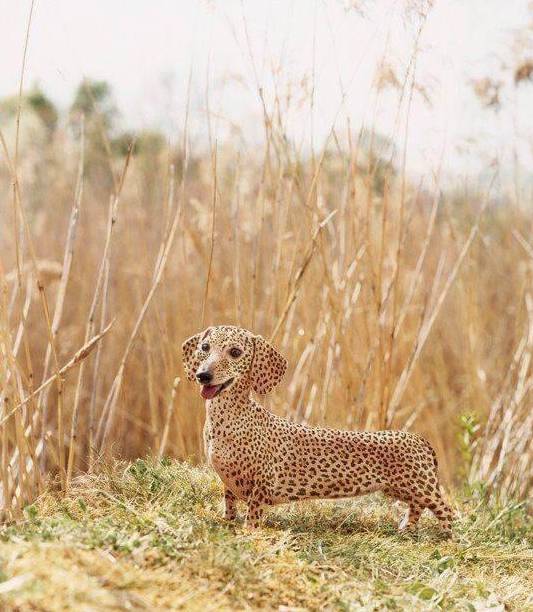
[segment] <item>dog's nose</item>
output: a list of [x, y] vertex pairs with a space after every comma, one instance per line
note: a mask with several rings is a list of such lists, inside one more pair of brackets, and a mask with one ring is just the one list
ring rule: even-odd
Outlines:
[[196, 376], [197, 380], [202, 384], [207, 384], [211, 382], [213, 378], [212, 374], [208, 372], [198, 372]]

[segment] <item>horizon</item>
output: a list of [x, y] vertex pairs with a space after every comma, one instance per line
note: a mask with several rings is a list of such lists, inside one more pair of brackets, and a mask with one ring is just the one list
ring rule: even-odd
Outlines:
[[[198, 147], [208, 143], [207, 103], [215, 139], [234, 139], [245, 151], [262, 140], [262, 106], [256, 89], [260, 85], [269, 106], [276, 92], [294, 99], [286, 113], [286, 135], [305, 152], [318, 151], [335, 123], [336, 133], [345, 132], [348, 119], [353, 131], [374, 128], [402, 149], [406, 133], [407, 171], [412, 175], [434, 175], [442, 157], [444, 178], [479, 177], [497, 165], [503, 177], [517, 166], [526, 185], [533, 158], [531, 147], [533, 88], [530, 83], [512, 85], [512, 64], [529, 52], [527, 23], [532, 18], [525, 0], [504, 9], [495, 2], [475, 1], [464, 7], [460, 1], [433, 3], [414, 50], [421, 18], [405, 12], [401, 3], [361, 2], [365, 15], [341, 2], [313, 3], [312, 11], [300, 0], [288, 4], [229, 1], [179, 5], [164, 0], [155, 7], [135, 0], [124, 15], [119, 2], [96, 1], [89, 6], [72, 5], [65, 0], [41, 0], [36, 3], [31, 24], [24, 91], [38, 85], [61, 110], [65, 110], [82, 78], [106, 80], [112, 88], [124, 129], [159, 129], [173, 142], [183, 125], [188, 81], [191, 72], [191, 137]], [[30, 0], [18, 4], [5, 21], [6, 70], [0, 76], [0, 98], [17, 93]], [[405, 94], [398, 115], [398, 85], [385, 87], [376, 98], [376, 74], [384, 57], [389, 81], [401, 80], [414, 57], [416, 72], [412, 100]], [[485, 109], [472, 91], [472, 81], [493, 74], [502, 82], [500, 110]], [[518, 53], [516, 39], [519, 31], [526, 39]]]

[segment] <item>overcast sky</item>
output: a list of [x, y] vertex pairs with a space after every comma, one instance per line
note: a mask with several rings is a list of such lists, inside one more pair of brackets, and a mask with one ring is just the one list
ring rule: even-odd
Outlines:
[[[288, 118], [289, 135], [304, 146], [320, 146], [335, 120], [338, 131], [345, 128], [348, 115], [354, 128], [375, 122], [377, 129], [401, 142], [403, 127], [397, 120], [398, 92], [386, 91], [377, 101], [373, 84], [381, 58], [388, 58], [399, 79], [403, 78], [413, 52], [419, 20], [405, 11], [406, 1], [367, 0], [359, 3], [364, 15], [340, 0], [206, 0], [36, 0], [32, 24], [26, 75], [27, 88], [37, 82], [61, 108], [67, 105], [78, 82], [86, 76], [111, 82], [124, 126], [158, 126], [174, 137], [182, 125], [189, 69], [192, 73], [193, 131], [199, 141], [206, 133], [206, 84], [209, 77], [211, 110], [218, 118], [213, 126], [216, 135], [238, 137], [239, 130], [252, 137], [259, 133], [261, 106], [254, 83], [258, 81], [270, 101], [274, 86], [273, 71], [280, 92], [290, 91], [294, 102]], [[416, 172], [432, 171], [443, 154], [445, 167], [456, 173], [477, 172], [497, 159], [508, 165], [516, 150], [524, 168], [532, 167], [533, 83], [513, 87], [512, 64], [528, 53], [515, 43], [518, 31], [524, 36], [532, 15], [525, 0], [436, 0], [421, 33], [416, 65], [416, 81], [427, 93], [432, 103], [416, 92], [412, 100], [408, 141], [408, 165]], [[30, 0], [0, 0], [0, 98], [17, 91]], [[488, 75], [505, 80], [502, 92], [503, 108], [497, 113], [482, 108], [472, 92], [470, 79]], [[306, 95], [314, 84], [314, 105], [312, 113]]]

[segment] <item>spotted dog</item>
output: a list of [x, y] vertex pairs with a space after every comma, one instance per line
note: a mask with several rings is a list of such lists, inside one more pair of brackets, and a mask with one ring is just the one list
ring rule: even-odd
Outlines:
[[450, 534], [452, 511], [442, 497], [438, 479], [436, 454], [430, 444], [418, 435], [402, 431], [347, 431], [305, 426], [275, 415], [252, 398], [251, 391], [261, 395], [271, 392], [284, 376], [287, 366], [287, 360], [262, 337], [241, 328], [230, 326], [210, 327], [185, 341], [182, 346], [184, 366], [189, 380], [198, 382], [207, 407], [204, 438], [208, 460], [223, 481], [225, 489], [225, 518], [236, 519], [236, 501], [241, 500], [247, 503], [246, 524], [255, 528], [261, 519], [264, 506], [315, 498], [347, 498], [378, 491], [408, 504], [409, 508], [399, 527], [403, 529], [415, 526], [425, 507], [433, 511], [446, 535]]

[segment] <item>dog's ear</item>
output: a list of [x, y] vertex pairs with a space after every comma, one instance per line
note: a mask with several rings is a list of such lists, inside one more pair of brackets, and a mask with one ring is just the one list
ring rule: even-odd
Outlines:
[[211, 328], [207, 328], [206, 330], [195, 335], [186, 340], [182, 345], [182, 359], [185, 372], [189, 381], [195, 381], [196, 373], [202, 360], [202, 357], [198, 349], [199, 344], [209, 333]]
[[254, 353], [251, 368], [251, 384], [255, 392], [261, 395], [268, 393], [276, 386], [280, 383], [287, 369], [287, 360], [272, 346], [261, 336], [254, 336], [252, 340], [254, 347]]

